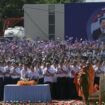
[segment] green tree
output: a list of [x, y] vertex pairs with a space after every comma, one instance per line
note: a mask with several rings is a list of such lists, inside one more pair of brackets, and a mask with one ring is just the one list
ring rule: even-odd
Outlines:
[[23, 13], [24, 14], [22, 9], [24, 4], [55, 4], [59, 3], [62, 4], [60, 3], [74, 2], [81, 2], [84, 0], [0, 0], [0, 34], [1, 36], [3, 25], [3, 20], [10, 17], [23, 17]]

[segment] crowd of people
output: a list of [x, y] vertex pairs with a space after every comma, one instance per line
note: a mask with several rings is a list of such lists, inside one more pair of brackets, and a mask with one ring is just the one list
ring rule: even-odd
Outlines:
[[105, 43], [101, 41], [86, 41], [88, 40], [83, 41], [79, 41], [75, 40], [75, 41], [70, 40], [62, 41], [61, 40], [53, 41], [49, 40], [45, 41], [34, 41], [36, 40], [29, 41], [23, 40], [25, 41], [12, 40], [10, 41], [6, 41], [0, 42], [0, 94], [0, 100], [4, 99], [3, 98], [3, 93], [4, 85], [9, 84], [15, 84], [20, 80], [34, 80], [39, 84], [43, 84], [45, 83], [50, 84], [50, 87], [52, 99], [67, 99], [78, 98], [78, 96], [74, 82], [74, 78], [76, 73], [78, 73], [81, 68], [89, 62], [92, 66], [95, 72], [95, 76], [94, 83], [99, 84], [99, 80], [101, 73], [104, 74], [105, 72]]

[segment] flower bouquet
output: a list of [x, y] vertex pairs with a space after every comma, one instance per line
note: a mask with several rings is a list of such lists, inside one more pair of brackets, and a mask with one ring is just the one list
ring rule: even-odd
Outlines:
[[33, 80], [29, 81], [23, 80], [19, 81], [17, 83], [18, 86], [27, 86], [38, 85], [36, 84], [38, 83]]

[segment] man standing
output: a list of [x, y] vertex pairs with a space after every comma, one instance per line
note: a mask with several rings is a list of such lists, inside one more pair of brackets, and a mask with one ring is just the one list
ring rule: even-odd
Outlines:
[[101, 18], [99, 22], [100, 26], [101, 27], [93, 31], [93, 39], [96, 40], [97, 40], [102, 37], [105, 37], [105, 18]]
[[4, 99], [3, 98], [3, 87], [4, 89], [3, 83], [4, 73], [4, 69], [3, 64], [4, 63], [0, 62], [0, 100]]
[[7, 61], [6, 66], [4, 68], [4, 85], [11, 84], [11, 79], [10, 75], [11, 63], [10, 61]]
[[28, 64], [24, 64], [24, 66], [22, 70], [21, 71], [21, 80], [25, 80], [29, 79], [29, 71]]
[[13, 66], [10, 72], [11, 78], [12, 85], [13, 84], [15, 84], [19, 81], [20, 77], [20, 70], [18, 66], [18, 63], [15, 62], [13, 65]]
[[46, 71], [44, 75], [45, 75], [44, 78], [44, 82], [45, 84], [49, 84], [50, 86], [51, 96], [53, 100], [54, 98], [53, 85], [54, 80], [55, 70], [52, 68], [50, 63], [47, 63], [46, 67]]

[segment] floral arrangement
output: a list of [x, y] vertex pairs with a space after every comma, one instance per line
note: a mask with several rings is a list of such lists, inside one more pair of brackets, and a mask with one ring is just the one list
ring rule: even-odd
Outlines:
[[[1, 105], [72, 105], [68, 103], [61, 103], [63, 104], [59, 103], [41, 103], [35, 102], [37, 103], [25, 102], [11, 102], [13, 103], [0, 104]], [[98, 103], [100, 102], [92, 102], [89, 104], [90, 103], [84, 104], [81, 103], [80, 105], [105, 105], [105, 103], [104, 102]], [[76, 103], [75, 105], [77, 105]], [[73, 103], [73, 105], [74, 105], [74, 104]]]
[[38, 83], [33, 80], [29, 81], [21, 80], [22, 81], [18, 81], [17, 84], [19, 86], [26, 86], [37, 85], [37, 84]]

